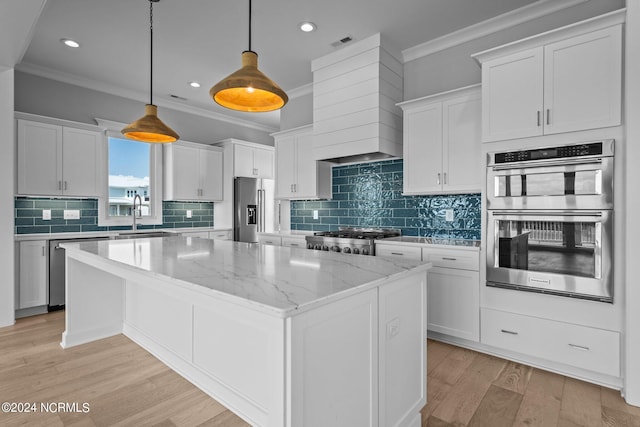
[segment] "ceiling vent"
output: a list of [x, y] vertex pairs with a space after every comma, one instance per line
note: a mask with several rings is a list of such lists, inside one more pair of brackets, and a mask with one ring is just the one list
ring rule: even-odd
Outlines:
[[335, 48], [342, 46], [349, 43], [353, 41], [353, 38], [349, 35], [346, 36], [330, 44], [332, 45], [331, 46]]

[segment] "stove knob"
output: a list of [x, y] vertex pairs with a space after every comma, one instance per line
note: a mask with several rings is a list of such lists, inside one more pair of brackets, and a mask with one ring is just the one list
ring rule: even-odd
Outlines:
[[322, 247], [320, 244], [316, 244], [314, 247], [315, 250], [321, 250], [321, 246]]
[[323, 245], [322, 248], [323, 251], [329, 251], [329, 247], [327, 245]]
[[314, 249], [314, 245], [310, 243], [307, 244], [307, 249]]
[[339, 246], [335, 245], [336, 246], [331, 247], [331, 250], [335, 252], [340, 252], [341, 250]]
[[369, 250], [370, 249], [364, 248], [361, 250], [361, 254], [364, 255], [369, 255]]
[[346, 247], [343, 249], [343, 253], [351, 253], [351, 251], [350, 247]]
[[358, 248], [353, 248], [352, 253], [354, 254], [358, 254], [360, 253], [360, 249]]

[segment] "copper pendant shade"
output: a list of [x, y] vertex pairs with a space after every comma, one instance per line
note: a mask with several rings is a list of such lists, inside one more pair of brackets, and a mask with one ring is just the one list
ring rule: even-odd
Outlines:
[[249, 50], [242, 52], [242, 67], [222, 80], [210, 89], [210, 94], [214, 101], [223, 107], [235, 110], [249, 112], [265, 112], [280, 109], [288, 102], [288, 96], [277, 84], [258, 69], [258, 55], [251, 50], [251, 0], [249, 0]]
[[174, 142], [179, 139], [179, 135], [172, 129], [161, 121], [157, 115], [157, 106], [153, 104], [152, 100], [153, 82], [153, 3], [160, 0], [149, 0], [150, 6], [150, 79], [150, 103], [145, 105], [145, 115], [124, 128], [121, 133], [128, 138], [143, 142], [156, 143], [167, 143]]

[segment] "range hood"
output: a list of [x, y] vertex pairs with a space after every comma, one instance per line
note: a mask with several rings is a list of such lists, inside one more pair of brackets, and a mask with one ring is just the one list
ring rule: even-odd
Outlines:
[[403, 99], [403, 69], [402, 64], [384, 43], [379, 33], [312, 61], [313, 83], [314, 159], [339, 163], [351, 163], [377, 160], [402, 156], [402, 110], [395, 105]]

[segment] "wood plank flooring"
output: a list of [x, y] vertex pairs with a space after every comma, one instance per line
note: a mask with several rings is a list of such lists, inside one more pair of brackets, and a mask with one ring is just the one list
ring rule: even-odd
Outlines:
[[[19, 320], [13, 327], [0, 328], [0, 402], [68, 403], [89, 404], [89, 412], [13, 413], [0, 412], [0, 426], [72, 426], [76, 427], [125, 426], [218, 426], [225, 427], [248, 426], [243, 420], [175, 373], [140, 347], [121, 335], [65, 350], [60, 349], [59, 343], [64, 326], [64, 311]], [[494, 357], [434, 341], [428, 341], [428, 403], [422, 410], [422, 426], [521, 426], [566, 427], [573, 426], [640, 427], [640, 408], [627, 405], [618, 392]]]

